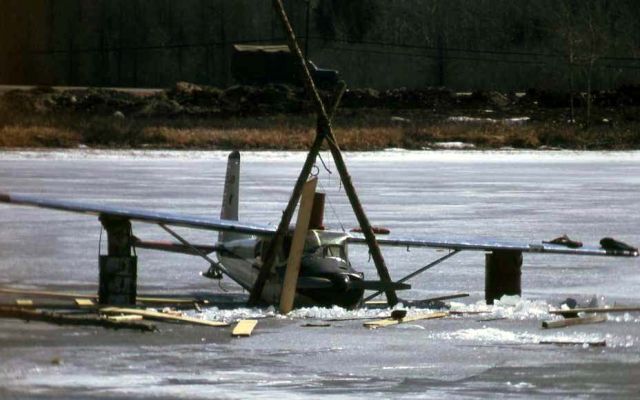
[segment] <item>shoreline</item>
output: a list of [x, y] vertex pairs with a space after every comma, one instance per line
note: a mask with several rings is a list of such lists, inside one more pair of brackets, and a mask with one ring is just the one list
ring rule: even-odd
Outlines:
[[[504, 149], [500, 150], [422, 150], [389, 149], [380, 151], [344, 151], [346, 160], [385, 163], [409, 163], [413, 162], [448, 163], [482, 162], [491, 164], [543, 162], [547, 163], [636, 162], [640, 161], [640, 150], [604, 151]], [[168, 160], [195, 163], [226, 160], [230, 150], [194, 150], [106, 149], [47, 149], [38, 148], [34, 149], [0, 149], [0, 162], [21, 161], [61, 161], [88, 160], [95, 161], [124, 160], [157, 161]], [[244, 161], [250, 163], [267, 163], [276, 160], [302, 164], [307, 153], [303, 150], [249, 150], [241, 152]], [[321, 155], [326, 161], [331, 158], [330, 152], [322, 150]]]
[[[316, 119], [304, 94], [299, 88], [276, 85], [261, 87], [234, 86], [223, 90], [181, 83], [175, 87], [144, 96], [126, 92], [96, 88], [65, 90], [46, 88], [8, 91], [0, 95], [0, 149], [65, 148], [87, 147], [102, 149], [165, 150], [307, 150], [314, 140]], [[572, 110], [568, 105], [569, 94], [530, 91], [520, 95], [493, 92], [455, 93], [444, 88], [397, 89], [380, 92], [370, 89], [354, 89], [346, 92], [332, 122], [339, 146], [345, 151], [377, 151], [395, 148], [411, 150], [438, 149], [485, 150], [511, 149], [544, 150], [640, 150], [640, 100], [618, 91], [598, 93], [588, 113], [583, 94], [574, 94], [576, 105]], [[322, 96], [330, 103], [334, 94], [325, 91]]]

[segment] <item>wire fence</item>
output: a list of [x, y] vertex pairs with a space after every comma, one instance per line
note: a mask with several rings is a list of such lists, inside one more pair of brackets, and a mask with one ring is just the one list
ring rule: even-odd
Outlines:
[[[341, 55], [354, 54], [364, 57], [429, 60], [438, 70], [432, 81], [437, 85], [443, 85], [445, 81], [444, 66], [459, 63], [463, 65], [495, 65], [496, 72], [500, 70], [500, 65], [530, 67], [552, 72], [559, 68], [581, 68], [588, 64], [588, 60], [570, 63], [566, 53], [558, 52], [527, 51], [516, 49], [469, 48], [452, 46], [367, 40], [352, 40], [314, 36], [309, 36], [311, 59], [322, 52], [324, 60], [339, 59]], [[236, 40], [159, 43], [144, 45], [104, 45], [89, 47], [74, 47], [71, 41], [69, 48], [39, 49], [23, 49], [0, 52], [0, 57], [11, 57], [21, 60], [17, 63], [36, 70], [44, 65], [41, 58], [58, 57], [55, 63], [64, 70], [64, 75], [53, 79], [64, 81], [67, 85], [85, 81], [76, 77], [79, 67], [75, 65], [80, 55], [95, 56], [96, 60], [104, 60], [104, 57], [117, 56], [117, 75], [109, 77], [108, 73], [102, 73], [98, 70], [98, 81], [89, 84], [163, 85], [173, 78], [168, 74], [153, 81], [144, 81], [146, 74], [145, 67], [138, 65], [138, 59], [145, 56], [145, 52], [183, 51], [178, 57], [181, 71], [186, 51], [202, 49], [208, 52], [206, 57], [210, 57], [228, 60], [231, 46], [235, 44], [284, 44], [284, 37], [273, 36], [268, 38], [256, 38]], [[623, 73], [636, 75], [640, 68], [640, 57], [601, 55], [594, 59], [591, 68], [602, 71], [603, 76]], [[226, 71], [208, 83], [216, 85], [228, 85], [230, 76], [229, 64], [222, 62], [216, 71]], [[133, 66], [129, 66], [124, 69], [120, 66], [123, 57], [133, 58]], [[125, 78], [121, 71], [132, 69], [131, 78]], [[192, 79], [179, 73], [175, 80]], [[213, 74], [209, 68], [210, 63], [206, 60], [207, 70], [206, 74]], [[300, 40], [307, 40], [303, 35]], [[34, 57], [40, 58], [36, 63]], [[152, 58], [147, 55], [147, 61]]]
[[[570, 65], [565, 54], [549, 52], [548, 53], [524, 51], [467, 48], [400, 43], [381, 41], [351, 40], [335, 38], [309, 37], [310, 42], [322, 43], [312, 50], [317, 51], [330, 50], [338, 52], [352, 52], [364, 54], [372, 54], [388, 56], [427, 58], [433, 59], [444, 58], [451, 60], [530, 65], [546, 65], [560, 61]], [[285, 43], [285, 38], [267, 38], [247, 39], [228, 41], [209, 41], [144, 45], [102, 46], [83, 48], [39, 49], [27, 49], [4, 51], [4, 56], [55, 55], [101, 53], [134, 52], [204, 48], [219, 48], [239, 44], [280, 44]], [[598, 56], [597, 61], [600, 67], [620, 69], [640, 69], [640, 57]], [[629, 62], [622, 65], [618, 62]], [[494, 56], [502, 56], [500, 59]], [[300, 38], [303, 42], [305, 37]], [[425, 53], [431, 51], [436, 53]]]

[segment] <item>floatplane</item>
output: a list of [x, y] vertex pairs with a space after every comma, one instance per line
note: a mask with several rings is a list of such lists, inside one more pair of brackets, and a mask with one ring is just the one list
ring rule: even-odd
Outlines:
[[[99, 216], [114, 243], [108, 244], [114, 256], [126, 256], [129, 247], [197, 255], [206, 259], [211, 267], [202, 275], [216, 280], [226, 276], [246, 290], [251, 290], [259, 274], [262, 256], [276, 232], [273, 226], [262, 225], [240, 222], [238, 212], [240, 189], [240, 153], [232, 152], [228, 159], [220, 218], [211, 218], [62, 200], [56, 200], [21, 194], [0, 193], [0, 202], [17, 205], [32, 206]], [[365, 237], [357, 233], [323, 229], [321, 220], [311, 221], [304, 240], [295, 292], [295, 302], [297, 306], [310, 305], [356, 307], [362, 304], [366, 290], [375, 291], [368, 299], [387, 290], [401, 290], [410, 288], [406, 281], [462, 251], [479, 251], [520, 256], [520, 265], [522, 253], [541, 253], [595, 256], [638, 257], [638, 250], [621, 242], [603, 240], [600, 247], [585, 247], [572, 241], [560, 240], [553, 242], [525, 243], [493, 240], [454, 240], [413, 237], [376, 237], [379, 246], [390, 246], [447, 249], [449, 253], [395, 282], [384, 282], [380, 280], [366, 280], [363, 273], [353, 268], [348, 255], [348, 245], [366, 245]], [[277, 304], [280, 299], [291, 243], [293, 228], [278, 251], [274, 265], [261, 294], [261, 299], [269, 304]], [[171, 234], [178, 242], [143, 241], [132, 234], [129, 221], [156, 224]], [[218, 242], [212, 245], [202, 245], [190, 243], [169, 227], [180, 227], [218, 232]], [[118, 236], [113, 221], [127, 222]], [[118, 241], [124, 241], [124, 253], [118, 254]], [[210, 257], [215, 252], [217, 261]]]

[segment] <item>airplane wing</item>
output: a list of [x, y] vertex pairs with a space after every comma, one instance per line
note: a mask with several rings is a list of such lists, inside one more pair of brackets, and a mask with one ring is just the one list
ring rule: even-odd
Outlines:
[[232, 232], [262, 236], [269, 236], [275, 234], [276, 228], [267, 225], [249, 224], [236, 221], [198, 216], [193, 216], [164, 212], [159, 212], [96, 204], [72, 201], [47, 199], [34, 196], [4, 193], [0, 193], [0, 203], [7, 203], [19, 205], [23, 205], [95, 215], [105, 215], [126, 218], [130, 220], [148, 223], [162, 224], [206, 230]]
[[[617, 249], [607, 249], [600, 247], [589, 247], [571, 248], [560, 245], [538, 242], [540, 243], [534, 243], [503, 241], [484, 239], [467, 240], [465, 239], [440, 239], [418, 238], [399, 238], [387, 237], [383, 238], [377, 237], [377, 241], [379, 245], [384, 246], [437, 248], [441, 249], [460, 250], [490, 251], [497, 250], [508, 250], [535, 253], [543, 253], [577, 255], [634, 257], [638, 257], [638, 249], [631, 249], [627, 250]], [[348, 240], [349, 243], [361, 244], [367, 244], [363, 236], [351, 234]]]
[[[53, 200], [27, 195], [0, 193], [0, 202], [74, 212], [95, 215], [106, 215], [125, 218], [135, 221], [185, 227], [206, 230], [232, 232], [262, 236], [270, 236], [275, 234], [276, 228], [271, 226], [245, 223], [228, 220], [163, 212], [159, 212], [104, 205], [62, 200]], [[537, 253], [602, 256], [638, 257], [638, 249], [607, 249], [600, 247], [589, 247], [571, 248], [560, 245], [539, 242], [535, 243], [504, 241], [485, 239], [441, 239], [412, 237], [408, 238], [378, 237], [377, 241], [382, 246], [437, 248], [441, 249], [486, 251], [501, 250], [508, 250]], [[347, 242], [357, 244], [367, 244], [362, 235], [350, 234]]]

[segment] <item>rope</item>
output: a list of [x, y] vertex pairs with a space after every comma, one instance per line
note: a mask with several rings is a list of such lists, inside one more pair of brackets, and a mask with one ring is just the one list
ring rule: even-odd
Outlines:
[[324, 169], [331, 175], [332, 173], [332, 171], [330, 170], [322, 157], [321, 153], [318, 153], [318, 157], [320, 160]]
[[102, 225], [100, 225], [99, 239], [98, 248], [98, 256], [102, 255], [101, 254], [101, 245], [103, 229]]

